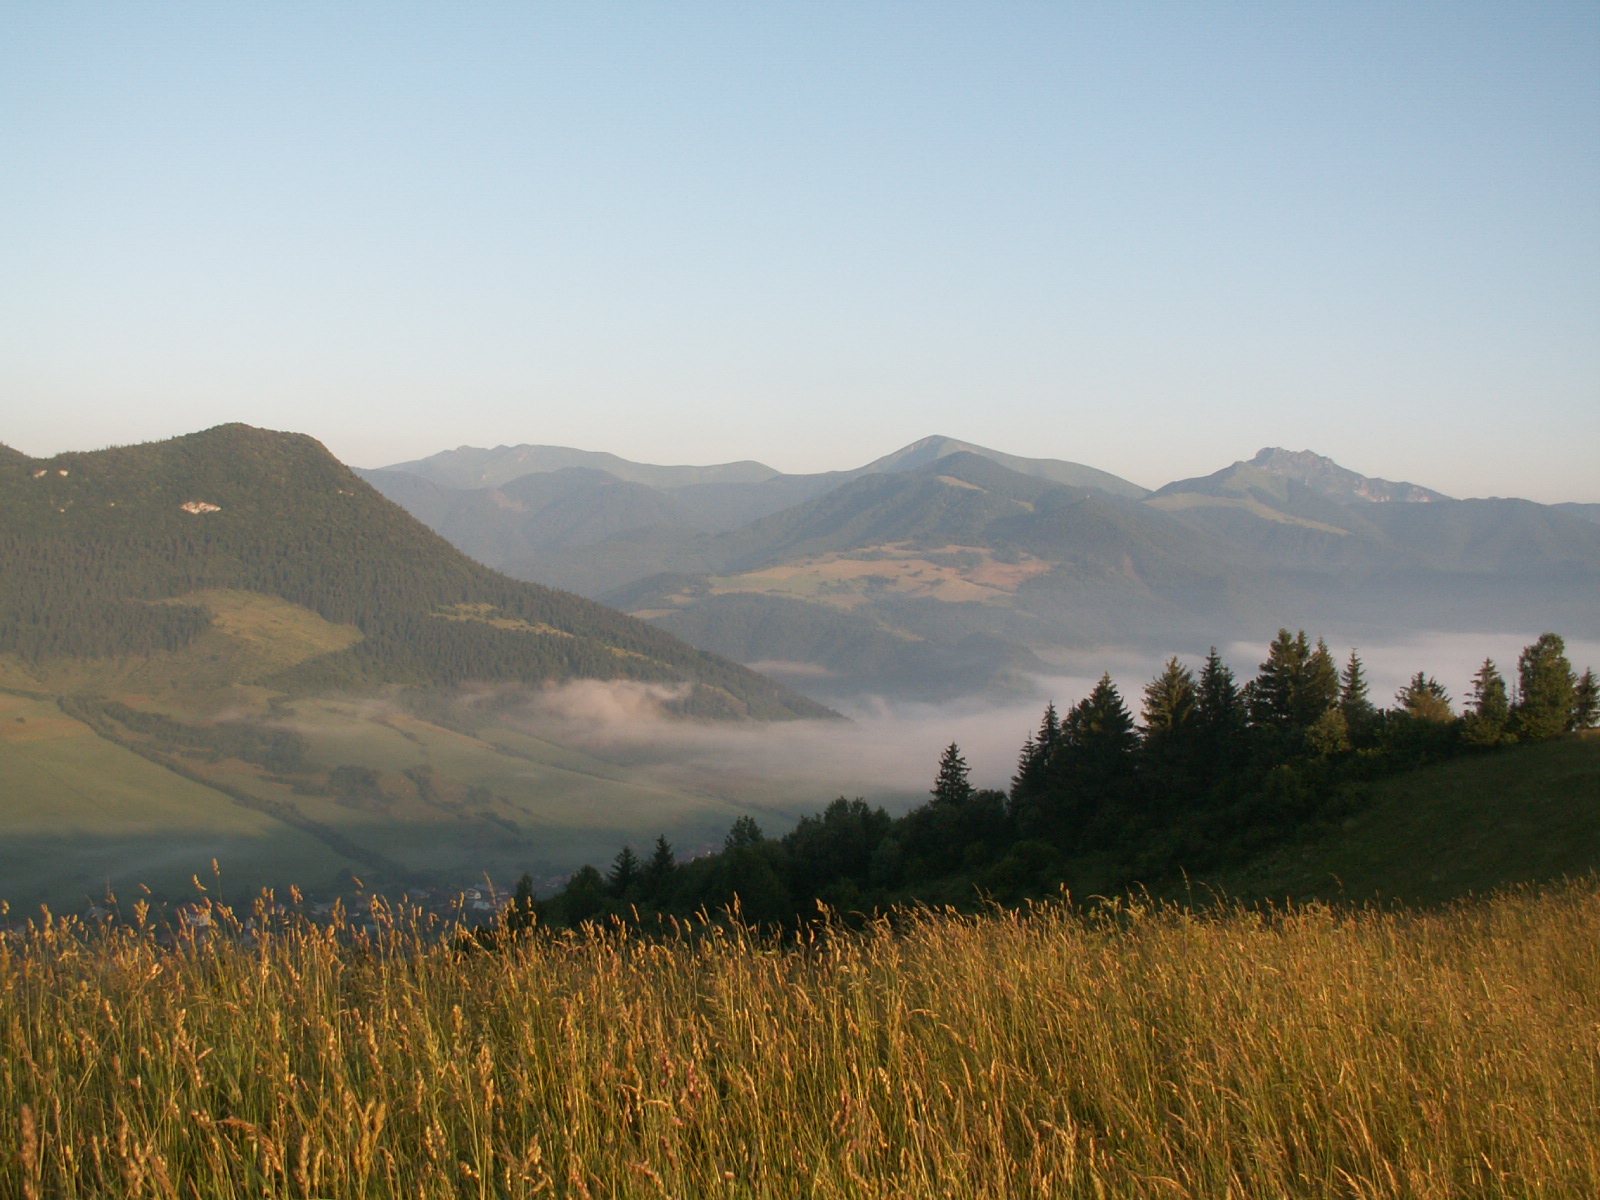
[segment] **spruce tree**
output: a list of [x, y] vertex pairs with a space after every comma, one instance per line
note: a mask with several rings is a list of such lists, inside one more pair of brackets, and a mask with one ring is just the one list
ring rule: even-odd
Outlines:
[[1060, 738], [1060, 722], [1053, 701], [1047, 704], [1038, 732], [1027, 737], [1019, 755], [1017, 772], [1012, 781], [1011, 798], [1014, 806], [1028, 795], [1036, 793], [1046, 785], [1048, 764]]
[[1197, 757], [1205, 777], [1213, 782], [1229, 773], [1242, 755], [1247, 716], [1244, 700], [1231, 670], [1221, 659], [1216, 649], [1212, 646], [1201, 670], [1197, 684], [1197, 699], [1195, 716]]
[[1136, 726], [1108, 672], [1103, 675], [1090, 695], [1073, 707], [1063, 722], [1061, 745], [1054, 774], [1055, 783], [1083, 792], [1086, 800], [1097, 806], [1111, 793], [1121, 791], [1131, 778], [1133, 755], [1138, 746]]
[[1193, 672], [1173, 657], [1166, 664], [1162, 672], [1146, 686], [1144, 694], [1144, 718], [1139, 771], [1148, 808], [1153, 812], [1176, 809], [1193, 790], [1197, 741], [1199, 736], [1198, 695]]
[[619, 898], [625, 895], [628, 890], [640, 877], [641, 869], [639, 861], [631, 846], [625, 845], [615, 858], [607, 879], [611, 893]]
[[574, 926], [602, 915], [607, 907], [607, 883], [596, 868], [591, 865], [585, 865], [572, 875], [557, 898], [558, 911], [567, 923]]
[[1135, 724], [1122, 699], [1109, 673], [1104, 673], [1090, 694], [1073, 709], [1064, 725], [1065, 740], [1072, 749], [1111, 761], [1124, 761], [1135, 749], [1138, 741]]
[[1286, 732], [1296, 728], [1299, 703], [1310, 647], [1303, 629], [1295, 636], [1282, 627], [1269, 646], [1267, 658], [1259, 665], [1257, 675], [1244, 689], [1251, 724], [1259, 728], [1271, 728]]
[[736, 819], [725, 838], [724, 849], [728, 850], [757, 845], [766, 839], [760, 825], [750, 815], [743, 815]]
[[1187, 729], [1194, 718], [1198, 700], [1193, 672], [1174, 656], [1168, 660], [1162, 672], [1147, 685], [1144, 691], [1144, 731], [1147, 739], [1181, 732]]
[[1592, 668], [1587, 668], [1577, 683], [1575, 689], [1571, 728], [1582, 730], [1594, 728], [1600, 717], [1600, 683], [1597, 682]]
[[1276, 731], [1280, 735], [1296, 737], [1316, 723], [1339, 698], [1339, 672], [1324, 641], [1311, 646], [1304, 631], [1291, 636], [1286, 629], [1280, 629], [1256, 678], [1245, 688], [1251, 723], [1259, 728]]
[[1473, 678], [1473, 688], [1468, 702], [1469, 710], [1464, 720], [1463, 734], [1469, 744], [1483, 746], [1495, 745], [1507, 739], [1510, 708], [1505, 682], [1492, 659], [1486, 659]]
[[1063, 849], [1085, 847], [1103, 810], [1132, 794], [1134, 754], [1139, 742], [1135, 725], [1108, 674], [1103, 676], [1090, 695], [1071, 708], [1053, 733], [1047, 729], [1053, 710], [1047, 710], [1046, 736], [1054, 737], [1054, 749], [1045, 762], [1042, 781], [1032, 788], [1022, 787], [1013, 793], [1011, 812], [1017, 830], [1026, 838], [1045, 838]]
[[1396, 695], [1396, 701], [1403, 714], [1414, 719], [1442, 723], [1454, 720], [1448, 694], [1436, 679], [1420, 671]]
[[1376, 715], [1376, 709], [1369, 699], [1368, 688], [1363, 665], [1356, 651], [1352, 650], [1346, 665], [1341, 674], [1338, 707], [1344, 718], [1346, 727], [1352, 737], [1358, 737], [1372, 722]]
[[1523, 650], [1519, 660], [1519, 679], [1518, 700], [1512, 713], [1515, 732], [1522, 740], [1537, 741], [1554, 737], [1573, 727], [1576, 681], [1566, 656], [1563, 639], [1553, 633], [1545, 633]]
[[643, 872], [643, 883], [646, 894], [652, 899], [659, 901], [664, 898], [671, 884], [676, 868], [676, 862], [672, 846], [663, 835], [658, 835], [652, 855]]
[[963, 807], [972, 797], [974, 790], [969, 781], [969, 768], [956, 743], [952, 742], [946, 749], [941, 758], [935, 783], [931, 791], [935, 805]]
[[1337, 705], [1341, 695], [1341, 679], [1339, 670], [1325, 641], [1319, 638], [1315, 648], [1308, 657], [1297, 719], [1303, 728], [1308, 728], [1317, 723], [1329, 709]]
[[1244, 690], [1251, 723], [1258, 727], [1269, 727], [1286, 731], [1293, 727], [1299, 681], [1310, 650], [1302, 630], [1297, 638], [1281, 627], [1277, 635], [1270, 644], [1266, 660], [1260, 664], [1256, 678], [1249, 683]]

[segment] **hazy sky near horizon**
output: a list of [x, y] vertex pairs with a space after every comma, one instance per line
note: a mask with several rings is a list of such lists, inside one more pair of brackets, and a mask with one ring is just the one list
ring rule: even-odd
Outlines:
[[1148, 485], [1215, 470], [1268, 444], [1314, 449], [1364, 473], [1412, 480], [1450, 493], [1600, 502], [1600, 8], [1587, 3], [1010, 3], [88, 4], [67, 0], [4, 5], [0, 26], [0, 440], [34, 455], [170, 436], [230, 420], [312, 433], [348, 462], [371, 467], [462, 444], [553, 443], [662, 463], [759, 459], [791, 472], [852, 467], [933, 432], [1020, 454], [1082, 461]]

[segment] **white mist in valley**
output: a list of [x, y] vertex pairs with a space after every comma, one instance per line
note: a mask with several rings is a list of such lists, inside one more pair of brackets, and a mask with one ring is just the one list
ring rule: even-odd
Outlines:
[[[1124, 649], [1085, 651], [1056, 675], [1035, 677], [1033, 697], [999, 703], [976, 695], [938, 704], [864, 696], [838, 706], [847, 720], [730, 723], [675, 719], [666, 706], [682, 697], [685, 688], [630, 682], [575, 681], [534, 693], [508, 717], [530, 735], [627, 765], [673, 787], [734, 799], [747, 792], [754, 808], [788, 819], [819, 809], [835, 796], [861, 796], [899, 812], [922, 800], [931, 788], [941, 750], [953, 742], [960, 746], [978, 787], [1007, 788], [1024, 739], [1038, 726], [1044, 705], [1052, 700], [1063, 711], [1088, 693], [1103, 673], [1109, 673], [1137, 719], [1145, 684], [1160, 670], [1168, 655]], [[1330, 650], [1342, 667], [1353, 648], [1363, 661], [1373, 702], [1384, 707], [1418, 670], [1437, 679], [1447, 690], [1458, 710], [1470, 692], [1471, 678], [1485, 658], [1492, 658], [1508, 681], [1514, 683], [1518, 655], [1538, 634], [1423, 633], [1403, 640], [1366, 644], [1329, 639]], [[1254, 676], [1267, 653], [1266, 643], [1239, 642], [1218, 648], [1241, 685]], [[1600, 641], [1570, 640], [1567, 653], [1577, 672], [1600, 661]], [[1178, 659], [1198, 670], [1203, 656], [1184, 652]]]

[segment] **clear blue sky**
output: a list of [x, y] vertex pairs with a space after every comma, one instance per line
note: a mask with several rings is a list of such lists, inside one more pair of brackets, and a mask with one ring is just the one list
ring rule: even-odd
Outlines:
[[1268, 444], [1317, 449], [1358, 470], [1466, 494], [1600, 501], [1600, 4], [1203, 3], [105, 4], [17, 0], [0, 8], [0, 440], [34, 454], [162, 437], [230, 420], [311, 432], [356, 465], [378, 465], [460, 444], [547, 442], [678, 463], [757, 458], [789, 471], [848, 467], [934, 431], [1018, 453], [1081, 460], [1149, 485], [1217, 469]]

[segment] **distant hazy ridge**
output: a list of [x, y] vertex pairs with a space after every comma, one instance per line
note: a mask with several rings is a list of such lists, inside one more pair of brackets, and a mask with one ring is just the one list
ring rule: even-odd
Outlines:
[[747, 662], [800, 664], [813, 674], [794, 677], [817, 695], [881, 690], [929, 697], [991, 686], [1014, 674], [1042, 672], [1077, 647], [1119, 642], [1198, 648], [1215, 640], [1319, 622], [1386, 636], [1418, 629], [1562, 628], [1580, 637], [1599, 633], [1600, 506], [1539, 504], [1513, 499], [1457, 500], [1418, 485], [1363, 476], [1312, 452], [1268, 448], [1209, 476], [1173, 482], [1153, 492], [1082, 464], [1012, 456], [945, 437], [929, 437], [852, 471], [786, 476], [755, 462], [703, 467], [655, 467], [588, 452], [533, 446], [457, 450], [361, 475], [468, 553], [515, 575], [603, 598], [709, 649]]

